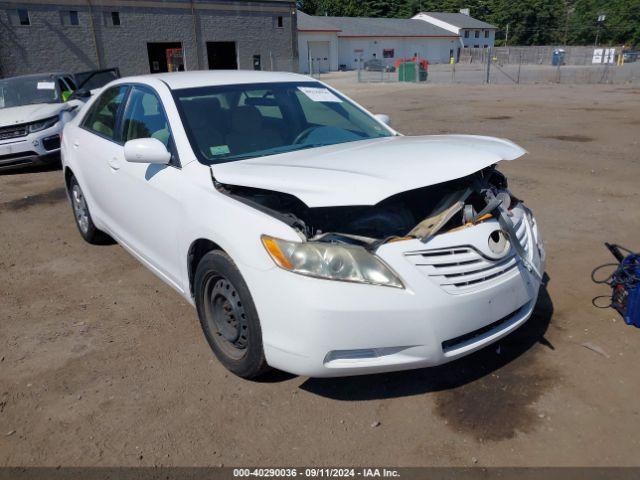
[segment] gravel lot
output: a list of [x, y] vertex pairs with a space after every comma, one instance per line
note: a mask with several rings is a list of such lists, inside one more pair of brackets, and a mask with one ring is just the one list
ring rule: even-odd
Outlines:
[[640, 330], [625, 325], [612, 310], [598, 310], [591, 305], [591, 298], [607, 290], [590, 282], [591, 269], [612, 259], [601, 243], [609, 240], [640, 250], [640, 147], [640, 88], [629, 86], [486, 86], [364, 85], [336, 81], [336, 85], [376, 113], [391, 114], [395, 127], [406, 134], [471, 133], [508, 137], [531, 152], [521, 160], [500, 166], [510, 177], [512, 189], [536, 212], [547, 242], [549, 284], [531, 321], [508, 339], [473, 356], [440, 368], [354, 378], [313, 380], [275, 373], [261, 383], [244, 381], [228, 374], [212, 355], [198, 326], [195, 311], [118, 246], [88, 246], [79, 237], [63, 192], [60, 170], [32, 169], [0, 175], [0, 465], [379, 465], [640, 465], [640, 375]]

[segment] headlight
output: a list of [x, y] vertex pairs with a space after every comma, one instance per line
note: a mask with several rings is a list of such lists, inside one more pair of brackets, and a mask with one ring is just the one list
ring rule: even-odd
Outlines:
[[34, 132], [40, 131], [53, 126], [58, 122], [59, 118], [58, 116], [55, 116], [29, 124], [29, 131], [33, 133]]
[[289, 271], [308, 276], [332, 280], [380, 285], [403, 288], [404, 286], [396, 274], [379, 259], [361, 247], [340, 245], [318, 242], [294, 242], [278, 239], [263, 235], [261, 240], [267, 251], [277, 266]]

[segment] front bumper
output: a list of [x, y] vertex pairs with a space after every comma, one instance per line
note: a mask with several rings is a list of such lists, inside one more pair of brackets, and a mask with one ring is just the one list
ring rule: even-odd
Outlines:
[[60, 134], [61, 130], [60, 121], [57, 124], [47, 129], [15, 138], [0, 140], [0, 169], [14, 168], [19, 166], [37, 164], [45, 164], [59, 158], [60, 146]]
[[[541, 282], [517, 260], [500, 274], [494, 275], [495, 267], [482, 270], [490, 273], [481, 281], [476, 281], [478, 274], [469, 274], [466, 278], [474, 281], [458, 282], [459, 274], [451, 275], [461, 287], [454, 287], [442, 279], [448, 276], [434, 275], [433, 270], [422, 264], [423, 253], [461, 246], [486, 246], [489, 234], [500, 226], [492, 220], [471, 228], [436, 236], [426, 244], [413, 240], [386, 244], [377, 251], [378, 255], [397, 272], [404, 282], [407, 289], [345, 283], [304, 277], [276, 268], [265, 271], [251, 270], [243, 272], [253, 296], [261, 321], [266, 360], [271, 366], [296, 374], [315, 377], [355, 375], [433, 366], [448, 362], [480, 349], [514, 331], [532, 315]], [[526, 221], [528, 249], [531, 263], [540, 271], [544, 271], [544, 251], [536, 245], [541, 241], [533, 223], [525, 218], [523, 209], [521, 218]], [[506, 256], [499, 265], [508, 264]]]

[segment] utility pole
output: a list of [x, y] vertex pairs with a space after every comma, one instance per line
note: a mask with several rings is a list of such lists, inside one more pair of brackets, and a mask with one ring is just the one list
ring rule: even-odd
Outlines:
[[602, 24], [605, 20], [606, 19], [606, 15], [602, 14], [598, 16], [597, 21], [597, 25], [596, 36], [595, 40], [594, 47], [598, 47], [599, 34], [600, 28]]
[[509, 24], [507, 24], [506, 27], [505, 42], [505, 46], [508, 46], [509, 30]]

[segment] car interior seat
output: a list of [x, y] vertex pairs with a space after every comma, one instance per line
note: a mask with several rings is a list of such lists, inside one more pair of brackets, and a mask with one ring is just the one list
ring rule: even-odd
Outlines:
[[245, 105], [234, 108], [231, 112], [231, 131], [226, 135], [227, 144], [232, 154], [239, 154], [267, 149], [282, 145], [283, 139], [280, 133], [273, 129], [264, 126], [263, 118], [256, 106]]

